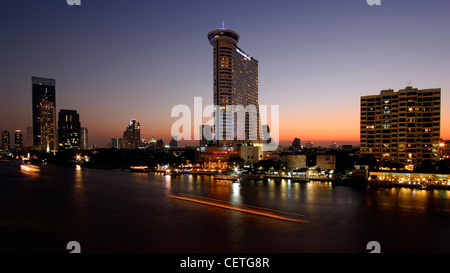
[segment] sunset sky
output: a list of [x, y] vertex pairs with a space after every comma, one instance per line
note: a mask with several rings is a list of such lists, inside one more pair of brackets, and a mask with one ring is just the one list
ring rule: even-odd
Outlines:
[[176, 119], [170, 116], [172, 108], [179, 103], [193, 107], [194, 96], [201, 96], [205, 105], [213, 102], [213, 49], [206, 38], [209, 31], [221, 27], [221, 23], [240, 34], [239, 47], [259, 61], [259, 104], [280, 106], [280, 137], [283, 142], [291, 142], [296, 136], [302, 140], [302, 146], [307, 140], [327, 146], [333, 140], [340, 144], [359, 144], [360, 96], [378, 93], [384, 89], [402, 90], [409, 83], [416, 88], [442, 88], [441, 137], [450, 140], [450, 15], [450, 2], [446, 0], [381, 0], [381, 6], [369, 6], [365, 0], [289, 0], [209, 0], [169, 1], [81, 0], [81, 6], [68, 6], [65, 0], [33, 1], [29, 0], [3, 2], [0, 11], [0, 28], [2, 35], [0, 58], [1, 99], [0, 104], [0, 130], [25, 130], [31, 123], [31, 76], [56, 78], [56, 109], [76, 109], [80, 115], [82, 126], [89, 129], [89, 144], [105, 145], [114, 137], [121, 137], [130, 119], [137, 119], [141, 125], [141, 138], [150, 139], [154, 130], [155, 138], [169, 141], [171, 126]]

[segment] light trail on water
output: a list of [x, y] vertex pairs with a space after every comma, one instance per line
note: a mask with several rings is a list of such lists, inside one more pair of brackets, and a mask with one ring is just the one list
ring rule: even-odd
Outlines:
[[[196, 203], [227, 209], [233, 210], [255, 215], [263, 216], [286, 221], [302, 223], [308, 223], [308, 221], [292, 217], [292, 216], [301, 217], [305, 217], [304, 215], [286, 212], [271, 209], [252, 206], [244, 205], [241, 207], [233, 205], [231, 203], [221, 200], [203, 197], [189, 195], [183, 194], [168, 194], [168, 196], [179, 200], [188, 201]], [[278, 214], [283, 214], [287, 216], [284, 216]]]

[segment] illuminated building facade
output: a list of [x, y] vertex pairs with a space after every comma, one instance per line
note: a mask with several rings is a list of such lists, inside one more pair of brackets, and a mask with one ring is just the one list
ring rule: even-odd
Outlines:
[[9, 131], [2, 131], [1, 138], [2, 136], [2, 150], [9, 150], [10, 148], [10, 135]]
[[421, 165], [424, 160], [437, 161], [439, 157], [440, 123], [441, 88], [420, 90], [409, 86], [404, 89], [397, 92], [390, 90], [382, 90], [379, 95], [361, 96], [361, 110], [360, 131], [361, 135], [360, 151], [361, 155], [373, 154], [379, 161], [387, 161], [398, 162], [406, 165], [412, 167], [416, 165]]
[[40, 135], [40, 147], [41, 151], [48, 152], [56, 152], [57, 148], [57, 143], [56, 110], [53, 102], [47, 101], [42, 101], [40, 104], [40, 129], [39, 127]]
[[81, 125], [79, 119], [79, 115], [76, 110], [61, 109], [58, 115], [58, 141], [60, 149], [81, 149]]
[[135, 119], [131, 119], [126, 129], [123, 134], [123, 148], [126, 149], [135, 149], [139, 148], [141, 143], [140, 138], [140, 124]]
[[310, 149], [314, 148], [314, 142], [310, 141], [306, 141], [305, 147], [306, 149]]
[[21, 130], [15, 130], [14, 135], [14, 140], [15, 150], [18, 151], [22, 151], [23, 149], [23, 135]]
[[34, 147], [33, 146], [33, 128], [34, 127], [30, 126], [26, 128], [27, 138], [27, 143], [26, 141], [27, 145], [26, 146], [30, 148]]
[[239, 159], [240, 157], [239, 147], [230, 147], [220, 146], [222, 147], [214, 146], [208, 146], [206, 147], [200, 147], [199, 150], [197, 161], [202, 162], [203, 168], [211, 170], [219, 171], [223, 171], [231, 169], [234, 165], [231, 159]]
[[55, 91], [55, 80], [53, 79], [34, 77], [33, 75], [32, 80], [32, 110], [33, 132], [33, 145], [34, 149], [41, 150], [46, 150], [46, 147], [40, 148], [41, 143], [41, 112], [42, 114], [41, 103], [44, 102], [49, 102], [53, 103], [53, 107], [56, 108]]
[[111, 141], [111, 147], [115, 148], [120, 149], [123, 147], [123, 139], [121, 138], [112, 138]]
[[[214, 104], [220, 107], [224, 117], [220, 120], [217, 114], [215, 118], [215, 138], [218, 144], [226, 144], [236, 142], [236, 140], [241, 140], [247, 142], [259, 139], [260, 128], [259, 115], [258, 92], [258, 61], [248, 55], [241, 49], [237, 45], [240, 36], [233, 30], [223, 28], [210, 31], [208, 37], [210, 43], [214, 48], [214, 59], [213, 63], [214, 67]], [[245, 118], [241, 120], [235, 114], [233, 119], [227, 118], [225, 110], [227, 105], [241, 105], [246, 108]], [[257, 124], [251, 124], [250, 119], [252, 116]], [[226, 135], [233, 136], [232, 140], [227, 139]], [[223, 139], [223, 141], [218, 140]]]
[[87, 150], [89, 146], [88, 145], [88, 129], [85, 127], [81, 127], [80, 131], [81, 133], [80, 139], [81, 143], [81, 149], [83, 150]]

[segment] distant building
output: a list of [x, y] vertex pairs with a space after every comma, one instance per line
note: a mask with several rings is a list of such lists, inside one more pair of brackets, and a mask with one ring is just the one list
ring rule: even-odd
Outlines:
[[[57, 148], [57, 139], [56, 116], [56, 110], [53, 102], [47, 101], [42, 101], [40, 104], [40, 145], [41, 151], [50, 152], [56, 152]], [[34, 132], [34, 127], [33, 130]]]
[[[33, 145], [34, 149], [39, 150], [46, 150], [50, 147], [41, 147], [42, 143], [46, 144], [50, 143], [48, 139], [41, 141], [42, 133], [41, 134], [42, 123], [41, 125], [42, 119], [41, 118], [43, 102], [51, 102], [53, 109], [56, 109], [55, 88], [55, 79], [41, 78], [32, 76], [32, 104], [33, 136]], [[56, 115], [53, 118], [56, 127]], [[45, 137], [49, 137], [48, 132], [45, 132]], [[48, 107], [50, 104], [43, 104]], [[43, 126], [46, 128], [49, 126]]]
[[332, 145], [331, 143], [330, 148], [335, 150], [336, 148], [337, 150], [338, 146], [336, 142], [334, 141], [332, 141]]
[[140, 147], [141, 146], [140, 137], [140, 124], [135, 119], [131, 119], [126, 129], [123, 134], [123, 148], [126, 149], [136, 149]]
[[441, 160], [448, 159], [450, 158], [450, 140], [445, 140], [447, 141], [441, 140], [439, 147], [440, 147], [440, 158]]
[[307, 168], [307, 156], [305, 155], [294, 155], [291, 154], [287, 155], [287, 168], [292, 170], [293, 169], [300, 169]]
[[297, 138], [296, 137], [292, 143], [291, 148], [292, 146], [292, 151], [295, 153], [299, 152], [301, 149], [301, 140]]
[[81, 149], [81, 125], [79, 119], [79, 115], [76, 110], [61, 109], [58, 116], [58, 137], [59, 149]]
[[15, 130], [14, 137], [14, 141], [16, 153], [18, 150], [19, 152], [23, 150], [23, 135], [21, 130]]
[[26, 146], [30, 148], [34, 147], [33, 146], [33, 128], [34, 127], [30, 126], [26, 128], [27, 136], [27, 143], [26, 141], [27, 145]]
[[436, 161], [439, 159], [439, 152], [441, 105], [441, 88], [420, 90], [409, 86], [404, 89], [397, 92], [390, 90], [382, 90], [379, 95], [361, 96], [360, 144], [360, 155], [373, 154], [379, 161], [389, 161], [402, 163], [406, 165], [421, 165], [423, 160]]
[[173, 136], [169, 143], [169, 147], [172, 148], [176, 148], [178, 147], [178, 143], [177, 138], [176, 136]]
[[260, 145], [256, 145], [252, 146], [252, 145], [247, 146], [243, 145], [239, 147], [240, 152], [240, 156], [244, 161], [244, 163], [248, 163], [253, 164], [257, 163], [259, 161], [264, 159], [265, 152], [261, 150], [261, 146]]
[[10, 135], [9, 131], [2, 131], [2, 150], [9, 150], [10, 148]]
[[111, 147], [113, 148], [122, 149], [123, 147], [123, 139], [121, 138], [112, 138], [111, 141]]
[[336, 167], [336, 156], [334, 155], [316, 155], [316, 166], [321, 169], [334, 170]]
[[310, 149], [314, 148], [314, 142], [308, 141], [307, 141], [305, 145], [306, 149]]
[[353, 148], [353, 146], [351, 145], [342, 145], [341, 150], [348, 152], [351, 152]]
[[156, 144], [156, 148], [159, 149], [163, 149], [165, 144], [163, 140], [161, 139], [159, 140], [157, 140]]
[[89, 146], [88, 137], [88, 129], [85, 127], [81, 127], [80, 131], [81, 131], [80, 139], [81, 145], [81, 149], [83, 150], [87, 150]]

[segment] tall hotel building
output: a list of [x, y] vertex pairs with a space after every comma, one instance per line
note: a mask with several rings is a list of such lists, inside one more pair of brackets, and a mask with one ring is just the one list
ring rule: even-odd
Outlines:
[[420, 90], [409, 86], [404, 89], [397, 92], [390, 90], [382, 90], [379, 95], [361, 96], [361, 106], [360, 141], [361, 155], [372, 154], [380, 161], [387, 161], [403, 163], [407, 166], [416, 165], [421, 165], [424, 160], [437, 161], [439, 157], [440, 123], [441, 88]]
[[[53, 104], [52, 108], [56, 108], [55, 91], [55, 80], [53, 79], [42, 78], [36, 77], [32, 77], [32, 110], [33, 132], [33, 145], [34, 149], [41, 150], [46, 150], [48, 147], [41, 147], [41, 138], [42, 134], [41, 129], [42, 128], [41, 123], [42, 103], [48, 107], [50, 106], [44, 102], [49, 102]], [[53, 133], [49, 132], [45, 133], [47, 137]], [[56, 117], [54, 117], [55, 121], [56, 126]], [[49, 126], [43, 126], [46, 128]], [[43, 111], [46, 113], [48, 111]]]
[[[248, 55], [241, 49], [237, 45], [240, 36], [233, 30], [223, 28], [210, 31], [208, 37], [210, 43], [214, 48], [213, 60], [214, 70], [214, 104], [220, 107], [224, 117], [222, 121], [219, 121], [217, 116], [215, 124], [219, 124], [222, 126], [215, 126], [215, 131], [220, 128], [219, 134], [215, 135], [216, 140], [221, 139], [226, 141], [218, 141], [218, 144], [226, 144], [236, 142], [235, 140], [242, 140], [249, 141], [259, 139], [260, 128], [259, 115], [258, 92], [258, 61]], [[251, 105], [255, 106], [254, 110], [251, 110], [246, 113], [245, 124], [238, 120], [236, 114], [234, 117], [234, 127], [232, 120], [227, 119], [225, 112], [226, 105], [241, 105], [244, 107]], [[252, 114], [257, 123], [252, 126], [248, 123]], [[227, 140], [226, 139], [227, 132], [234, 137], [234, 140]], [[238, 131], [243, 132], [244, 130], [238, 130], [238, 128], [245, 128], [245, 135], [238, 135]]]

